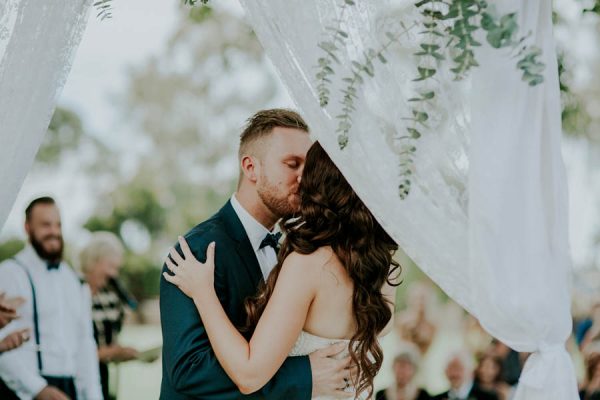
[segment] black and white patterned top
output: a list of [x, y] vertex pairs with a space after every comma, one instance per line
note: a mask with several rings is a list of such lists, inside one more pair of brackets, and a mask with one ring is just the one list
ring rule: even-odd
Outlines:
[[117, 294], [109, 288], [103, 288], [96, 294], [92, 296], [92, 317], [94, 325], [94, 336], [99, 347], [112, 344], [116, 339], [122, 327], [124, 316], [124, 308]]

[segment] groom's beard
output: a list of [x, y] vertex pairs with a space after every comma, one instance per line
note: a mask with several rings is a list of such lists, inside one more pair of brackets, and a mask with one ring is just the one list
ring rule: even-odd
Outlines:
[[287, 218], [297, 213], [300, 207], [299, 194], [293, 191], [279, 194], [276, 186], [265, 180], [263, 185], [257, 187], [257, 191], [260, 198], [265, 205], [272, 213], [280, 218]]

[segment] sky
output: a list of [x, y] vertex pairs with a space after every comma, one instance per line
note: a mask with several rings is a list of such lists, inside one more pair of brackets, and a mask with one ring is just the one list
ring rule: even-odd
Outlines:
[[[176, 0], [114, 0], [113, 19], [100, 22], [93, 9], [86, 30], [78, 50], [68, 79], [59, 101], [59, 105], [72, 109], [80, 116], [84, 124], [84, 130], [96, 136], [110, 146], [121, 147], [129, 145], [136, 132], [132, 132], [125, 117], [118, 112], [115, 101], [125, 89], [128, 70], [145, 62], [152, 54], [160, 54], [169, 36], [176, 27], [180, 2]], [[23, 237], [23, 211], [28, 201], [39, 195], [48, 194], [56, 196], [63, 209], [62, 213], [65, 239], [83, 242], [81, 225], [92, 211], [93, 202], [89, 200], [94, 192], [91, 183], [76, 174], [78, 165], [66, 165], [67, 172], [52, 176], [42, 173], [35, 179], [28, 176], [0, 236], [0, 240], [15, 236]], [[600, 177], [590, 170], [593, 156], [583, 143], [570, 142], [565, 145], [565, 159], [569, 173], [571, 206], [571, 244], [577, 265], [585, 263], [597, 253], [591, 245], [600, 219], [596, 204], [600, 194], [597, 188]], [[579, 59], [584, 61], [598, 56], [598, 52], [592, 52], [597, 38], [582, 26], [572, 0], [556, 0], [557, 6], [571, 23], [569, 33], [557, 32], [557, 36], [568, 34], [572, 35], [573, 49]], [[576, 85], [586, 85], [593, 76], [588, 76], [582, 70], [577, 72]], [[243, 13], [236, 0], [219, 0], [223, 4], [239, 13]], [[292, 105], [288, 97], [284, 97], [281, 102], [286, 106]]]

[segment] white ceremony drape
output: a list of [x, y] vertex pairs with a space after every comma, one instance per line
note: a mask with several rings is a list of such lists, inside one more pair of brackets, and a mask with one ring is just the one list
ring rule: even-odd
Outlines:
[[[416, 66], [412, 54], [418, 49], [418, 29], [411, 29], [411, 21], [418, 17], [413, 1], [356, 0], [354, 6], [340, 7], [342, 0], [241, 0], [252, 26], [313, 132], [381, 223], [413, 260], [449, 295], [480, 320], [483, 326], [494, 336], [519, 351], [533, 352], [522, 373], [516, 400], [578, 400], [574, 369], [564, 344], [571, 330], [569, 286], [570, 266], [567, 229], [566, 181], [560, 151], [561, 124], [557, 71], [552, 30], [550, 0], [519, 0], [491, 1], [501, 13], [516, 11], [521, 32], [530, 33], [527, 42], [543, 49], [544, 83], [531, 89], [522, 79], [511, 51], [490, 49], [484, 38], [476, 56], [480, 64], [467, 82], [452, 82], [453, 75], [439, 71], [435, 79], [436, 100], [429, 108], [429, 130], [417, 141], [411, 193], [406, 200], [399, 200], [398, 189], [400, 179], [394, 135], [405, 131], [411, 103], [407, 100], [415, 95]], [[386, 51], [387, 64], [375, 63], [375, 78], [366, 77], [359, 89], [347, 148], [339, 150], [336, 131], [345, 76], [350, 76], [350, 65], [386, 39], [385, 31], [395, 24], [410, 31]], [[330, 105], [320, 108], [317, 89], [317, 59], [324, 54], [316, 45], [327, 37], [326, 29], [336, 18], [342, 20], [340, 26], [349, 36], [337, 54], [341, 62], [333, 64]]]
[[28, 0], [0, 0], [0, 183], [2, 187], [0, 191], [0, 229], [11, 209], [20, 188], [32, 164], [47, 128], [55, 107], [57, 99], [63, 87], [70, 69], [73, 57], [85, 28], [91, 0], [53, 0], [49, 2]]

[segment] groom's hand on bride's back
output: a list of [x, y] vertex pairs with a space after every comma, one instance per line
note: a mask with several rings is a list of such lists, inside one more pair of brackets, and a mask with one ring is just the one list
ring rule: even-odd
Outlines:
[[351, 360], [349, 356], [338, 360], [332, 358], [346, 349], [347, 344], [343, 343], [338, 343], [316, 351], [310, 354], [309, 357], [312, 375], [312, 397], [325, 396], [333, 396], [337, 398], [349, 398], [354, 397], [353, 393], [344, 392], [343, 389], [350, 378], [351, 368], [350, 370]]

